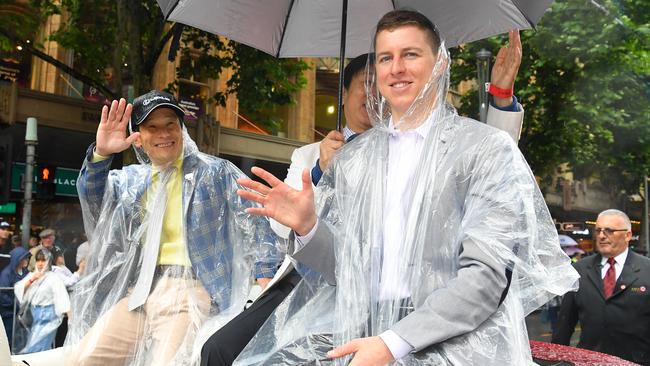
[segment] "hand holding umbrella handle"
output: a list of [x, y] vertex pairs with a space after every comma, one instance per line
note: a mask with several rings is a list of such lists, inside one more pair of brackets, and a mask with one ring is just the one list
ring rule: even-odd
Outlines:
[[329, 165], [332, 158], [345, 143], [345, 137], [341, 132], [337, 131], [330, 131], [326, 137], [322, 140], [319, 148], [320, 154], [319, 163], [321, 171], [325, 171]]
[[263, 179], [269, 186], [246, 178], [238, 178], [237, 183], [250, 190], [238, 189], [237, 194], [243, 198], [261, 204], [262, 207], [247, 208], [246, 212], [254, 215], [267, 216], [290, 228], [299, 235], [307, 235], [316, 224], [317, 220], [315, 211], [314, 198], [311, 179], [308, 170], [304, 170], [302, 176], [303, 190], [295, 190], [265, 170], [254, 166], [251, 170], [253, 174]]

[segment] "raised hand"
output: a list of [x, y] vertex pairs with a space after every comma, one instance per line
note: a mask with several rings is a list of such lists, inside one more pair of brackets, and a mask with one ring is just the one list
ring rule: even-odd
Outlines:
[[314, 197], [310, 175], [308, 170], [304, 170], [302, 176], [303, 190], [295, 190], [265, 170], [254, 166], [251, 170], [253, 174], [263, 179], [269, 186], [246, 178], [240, 178], [236, 182], [252, 191], [240, 189], [236, 193], [243, 198], [260, 204], [264, 207], [255, 207], [246, 209], [246, 212], [251, 214], [270, 217], [282, 224], [294, 230], [297, 234], [302, 236], [308, 233], [315, 225], [317, 220], [315, 212]]
[[127, 137], [126, 127], [129, 122], [132, 109], [132, 105], [127, 103], [123, 98], [118, 101], [114, 100], [111, 104], [110, 109], [105, 105], [102, 109], [101, 117], [96, 136], [96, 145], [95, 152], [100, 155], [106, 156], [126, 150], [139, 136], [138, 132], [134, 133]]
[[[497, 55], [495, 63], [492, 69], [491, 80], [491, 84], [502, 89], [513, 89], [515, 80], [521, 63], [522, 55], [522, 47], [519, 32], [518, 30], [513, 30], [509, 32], [509, 43], [501, 48]], [[494, 97], [494, 101], [497, 106], [504, 107], [509, 105], [513, 102], [511, 98], [502, 98]]]
[[35, 270], [33, 273], [32, 277], [32, 281], [35, 282], [41, 278], [42, 278], [44, 273], [38, 270]]

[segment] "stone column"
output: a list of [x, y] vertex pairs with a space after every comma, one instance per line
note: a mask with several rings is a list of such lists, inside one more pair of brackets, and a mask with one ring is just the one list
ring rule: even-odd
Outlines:
[[[70, 76], [63, 73], [54, 66], [34, 56], [32, 62], [32, 70], [31, 89], [43, 92], [63, 95], [67, 95], [66, 91], [68, 84], [61, 78], [64, 77], [70, 82]], [[43, 52], [56, 59], [67, 64], [71, 65], [71, 53], [60, 46], [57, 42], [51, 41], [44, 41], [53, 33], [57, 31], [62, 23], [66, 21], [64, 15], [56, 14], [48, 17], [39, 32], [37, 41], [43, 42]]]
[[304, 72], [304, 76], [307, 80], [306, 86], [295, 95], [296, 104], [290, 107], [288, 113], [288, 138], [304, 142], [310, 143], [314, 141], [315, 113], [316, 79], [316, 74], [315, 59], [305, 58], [304, 61], [310, 64], [310, 68]]

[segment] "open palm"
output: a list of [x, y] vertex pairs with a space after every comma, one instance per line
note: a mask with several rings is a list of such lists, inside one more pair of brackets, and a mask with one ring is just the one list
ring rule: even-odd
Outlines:
[[492, 69], [491, 82], [494, 86], [504, 89], [513, 89], [515, 80], [522, 58], [522, 47], [519, 33], [516, 29], [509, 32], [509, 40], [508, 45], [502, 47], [499, 51], [496, 58], [495, 63]]
[[268, 185], [245, 178], [241, 178], [236, 181], [251, 191], [239, 189], [236, 193], [245, 199], [259, 203], [262, 207], [249, 208], [245, 211], [251, 214], [270, 217], [282, 224], [291, 228], [299, 235], [305, 235], [316, 225], [316, 218], [314, 202], [314, 195], [308, 170], [302, 172], [303, 190], [295, 190], [265, 170], [257, 167], [252, 167], [252, 173], [263, 179]]
[[106, 156], [126, 150], [138, 137], [140, 133], [134, 133], [127, 137], [126, 129], [130, 119], [132, 108], [132, 104], [127, 104], [125, 99], [121, 98], [119, 102], [115, 100], [111, 103], [110, 110], [106, 105], [102, 109], [101, 117], [96, 136], [96, 151], [99, 155]]

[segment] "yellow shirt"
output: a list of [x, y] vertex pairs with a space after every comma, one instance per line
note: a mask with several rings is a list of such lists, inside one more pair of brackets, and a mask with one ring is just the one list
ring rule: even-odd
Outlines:
[[[160, 247], [157, 265], [174, 265], [191, 266], [183, 231], [182, 185], [182, 166], [183, 158], [181, 155], [174, 163], [174, 171], [166, 186], [167, 192], [167, 202], [163, 220]], [[150, 189], [147, 191], [153, 191], [158, 183], [158, 177], [155, 173], [157, 168], [152, 165], [152, 180]], [[101, 161], [107, 158], [95, 153], [93, 155], [93, 162]], [[143, 205], [145, 205], [147, 194], [143, 198]]]

